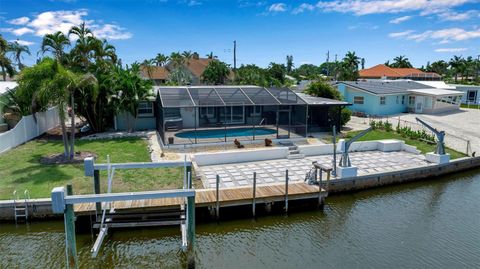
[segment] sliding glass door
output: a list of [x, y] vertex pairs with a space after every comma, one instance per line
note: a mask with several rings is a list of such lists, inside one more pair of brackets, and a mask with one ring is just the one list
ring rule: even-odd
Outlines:
[[244, 123], [245, 111], [243, 106], [228, 106], [220, 110], [221, 112], [221, 120], [225, 120], [226, 124], [242, 124]]

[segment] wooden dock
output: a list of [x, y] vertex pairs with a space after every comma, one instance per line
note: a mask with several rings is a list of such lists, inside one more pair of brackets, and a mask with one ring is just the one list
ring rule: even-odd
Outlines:
[[[325, 189], [321, 189], [316, 185], [309, 185], [303, 182], [288, 183], [288, 191], [286, 195], [286, 188], [285, 184], [278, 184], [260, 185], [256, 186], [255, 203], [258, 204], [273, 202], [285, 201], [287, 196], [287, 200], [313, 199], [317, 198], [320, 202], [329, 194]], [[185, 203], [184, 198], [165, 198], [161, 199], [152, 199], [129, 201], [123, 201], [113, 202], [113, 206], [116, 211], [145, 210], [154, 210], [179, 207]], [[219, 207], [223, 207], [249, 205], [253, 204], [253, 186], [241, 187], [219, 189], [219, 200], [218, 198]], [[216, 189], [199, 189], [195, 191], [195, 205], [197, 208], [204, 207], [215, 207], [217, 203]], [[74, 210], [77, 215], [87, 215], [95, 212], [95, 203], [74, 204]]]

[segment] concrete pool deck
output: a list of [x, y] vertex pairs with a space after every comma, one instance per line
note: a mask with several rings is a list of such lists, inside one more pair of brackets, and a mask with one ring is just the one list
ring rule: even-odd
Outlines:
[[[257, 184], [261, 184], [280, 183], [285, 182], [285, 171], [289, 169], [289, 182], [296, 182], [303, 181], [306, 173], [312, 169], [312, 162], [316, 161], [321, 164], [331, 165], [332, 159], [332, 155], [320, 155], [316, 156], [308, 156], [302, 159], [279, 159], [225, 164], [213, 165], [199, 165], [196, 171], [197, 175], [201, 176], [202, 181], [205, 188], [216, 188], [216, 175], [220, 175], [220, 188], [231, 187], [251, 186], [253, 183], [253, 172], [257, 172]], [[376, 151], [350, 152], [351, 164], [358, 167], [358, 176], [380, 173], [432, 165], [433, 164], [426, 161], [424, 155], [411, 153], [404, 151], [399, 151], [385, 152], [374, 150]]]

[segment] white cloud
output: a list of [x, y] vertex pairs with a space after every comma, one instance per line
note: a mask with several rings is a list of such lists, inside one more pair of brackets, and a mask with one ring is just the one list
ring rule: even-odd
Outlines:
[[467, 51], [469, 49], [465, 48], [441, 48], [433, 50], [436, 52], [445, 53], [451, 53]]
[[16, 42], [21, 45], [28, 46], [35, 44], [35, 43], [30, 41], [22, 40], [16, 39], [18, 40], [9, 40], [9, 42]]
[[27, 17], [18, 17], [20, 18], [13, 19], [7, 22], [10, 24], [17, 25], [24, 25], [30, 21], [31, 20]]
[[480, 38], [480, 27], [472, 30], [467, 30], [460, 28], [444, 28], [446, 29], [434, 30], [430, 30], [420, 33], [414, 33], [414, 31], [410, 30], [402, 32], [389, 34], [390, 37], [397, 38], [402, 37], [409, 40], [413, 40], [418, 42], [423, 41], [428, 39], [435, 40], [439, 40], [438, 44], [445, 44], [450, 43], [456, 41], [463, 41], [473, 39]]
[[310, 4], [304, 3], [301, 4], [301, 5], [296, 8], [292, 11], [293, 14], [297, 14], [302, 13], [306, 11], [311, 11], [315, 9], [315, 6]]
[[399, 24], [406, 21], [411, 19], [412, 18], [414, 17], [412, 16], [403, 16], [401, 17], [400, 17], [390, 20], [389, 23], [394, 24]]
[[480, 14], [479, 13], [477, 10], [471, 10], [460, 13], [454, 11], [448, 10], [438, 14], [438, 16], [441, 20], [446, 21], [464, 21], [469, 19]]
[[124, 28], [122, 28], [116, 25], [112, 24], [106, 24], [102, 26], [92, 26], [94, 35], [99, 38], [113, 39], [114, 40], [128, 39], [132, 37], [132, 34], [124, 31]]
[[286, 5], [283, 3], [275, 3], [271, 5], [268, 9], [269, 12], [285, 12], [286, 10]]
[[336, 0], [332, 1], [319, 1], [316, 6], [320, 9], [329, 12], [353, 13], [356, 15], [361, 15], [385, 13], [396, 13], [412, 11], [438, 11], [460, 6], [467, 3], [478, 1], [476, 0]]
[[400, 32], [390, 33], [389, 36], [393, 38], [397, 38], [410, 35], [411, 34], [415, 31], [412, 30], [405, 30], [407, 31]]
[[109, 39], [129, 39], [133, 35], [118, 25], [109, 23], [105, 23], [93, 20], [87, 20], [88, 11], [85, 9], [80, 9], [78, 10], [46, 11], [31, 18], [25, 17], [18, 18], [9, 22], [19, 23], [24, 21], [24, 27], [18, 28], [5, 28], [1, 31], [6, 31], [18, 36], [26, 34], [33, 34], [37, 36], [41, 36], [59, 31], [63, 32], [64, 34], [68, 34], [68, 32], [73, 26], [77, 26], [84, 21], [97, 37]]

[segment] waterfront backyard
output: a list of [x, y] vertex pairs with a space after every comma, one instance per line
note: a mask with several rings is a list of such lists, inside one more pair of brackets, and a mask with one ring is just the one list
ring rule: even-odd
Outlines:
[[[93, 193], [93, 181], [91, 177], [85, 177], [83, 163], [69, 164], [40, 164], [40, 158], [53, 154], [61, 153], [63, 149], [62, 140], [42, 139], [37, 139], [20, 146], [0, 156], [0, 199], [11, 199], [14, 189], [21, 193], [28, 188], [32, 198], [42, 198], [49, 197], [52, 188], [72, 183], [74, 187], [74, 192], [78, 194]], [[182, 186], [183, 178], [183, 168], [160, 168], [158, 169], [140, 169], [116, 171], [114, 177], [113, 192], [154, 190], [161, 189], [178, 188]], [[107, 161], [107, 155], [110, 155], [111, 162], [150, 162], [150, 154], [148, 150], [146, 140], [139, 138], [120, 138], [118, 139], [84, 140], [76, 140], [76, 150], [92, 152], [97, 155], [96, 162], [103, 163]], [[106, 189], [107, 180], [101, 180], [103, 190]], [[106, 179], [106, 171], [102, 171], [101, 178]]]

